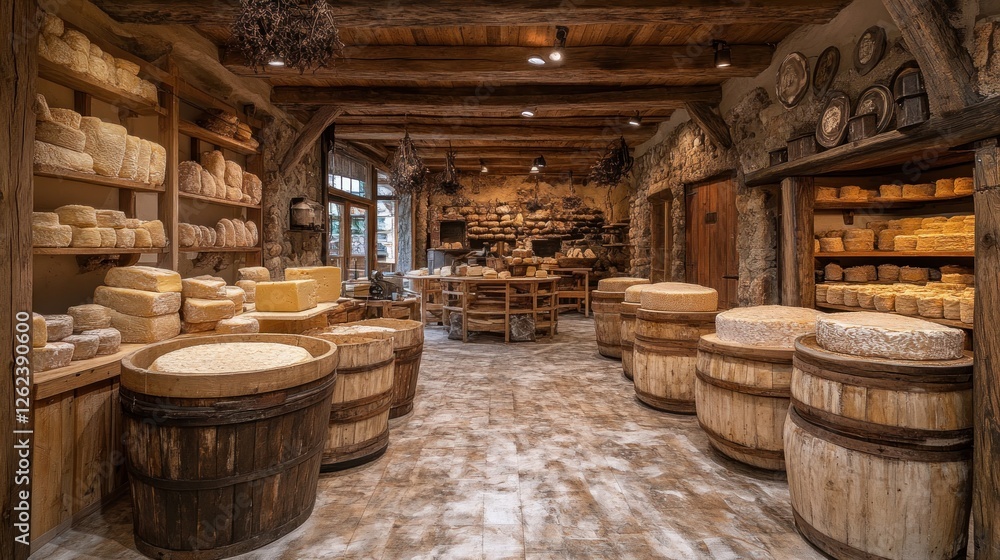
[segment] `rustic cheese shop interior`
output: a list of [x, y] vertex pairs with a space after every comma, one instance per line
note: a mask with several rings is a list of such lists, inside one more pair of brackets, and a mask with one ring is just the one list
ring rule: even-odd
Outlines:
[[8, 0], [0, 5], [0, 129], [5, 134], [0, 167], [0, 351], [0, 441], [0, 558], [162, 560], [371, 558], [1000, 560], [1000, 383], [993, 365], [1000, 361], [1000, 3], [982, 0], [857, 0], [550, 2], [457, 0]]

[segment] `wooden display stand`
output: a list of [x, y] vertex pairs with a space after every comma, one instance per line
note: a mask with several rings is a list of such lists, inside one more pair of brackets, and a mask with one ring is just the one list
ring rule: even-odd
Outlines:
[[441, 277], [430, 275], [419, 276], [415, 275], [406, 275], [405, 278], [411, 282], [419, 300], [419, 319], [426, 325], [437, 325], [443, 323], [442, 292]]
[[462, 340], [467, 343], [469, 332], [502, 332], [506, 343], [510, 342], [510, 325], [512, 316], [525, 315], [533, 317], [536, 331], [545, 330], [550, 340], [558, 331], [558, 314], [556, 304], [558, 277], [532, 278], [485, 279], [480, 277], [447, 277], [441, 279], [445, 299], [443, 318], [445, 325], [450, 325], [450, 313], [462, 313]]
[[[558, 290], [558, 307], [559, 311], [568, 310], [575, 310], [580, 311], [586, 316], [590, 316], [590, 275], [594, 271], [590, 268], [554, 268], [548, 272], [559, 274], [569, 278], [572, 283], [568, 286], [561, 284]], [[573, 300], [566, 303], [562, 300]]]

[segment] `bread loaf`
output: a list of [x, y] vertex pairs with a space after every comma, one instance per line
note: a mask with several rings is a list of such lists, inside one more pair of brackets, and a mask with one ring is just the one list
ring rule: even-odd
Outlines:
[[261, 204], [263, 187], [262, 182], [254, 173], [243, 172], [243, 192], [251, 197], [250, 204], [257, 205]]
[[254, 247], [258, 246], [259, 240], [259, 234], [257, 226], [254, 222], [249, 220], [244, 223], [250, 236], [249, 246]]
[[86, 153], [71, 150], [36, 140], [34, 144], [34, 164], [51, 166], [57, 168], [81, 173], [94, 174], [94, 162], [92, 157]]
[[197, 247], [197, 241], [195, 232], [196, 227], [186, 223], [178, 223], [178, 243], [181, 248]]
[[239, 219], [233, 219], [232, 222], [233, 223], [235, 244], [236, 247], [246, 247], [249, 245], [247, 237], [247, 232], [243, 221]]
[[202, 195], [202, 168], [197, 162], [191, 161], [179, 162], [178, 169], [179, 190], [183, 192]]
[[[223, 153], [217, 150], [202, 152], [200, 164], [213, 176], [217, 187], [221, 186], [224, 193], [226, 184], [225, 178], [226, 170], [226, 163]], [[224, 194], [221, 198], [225, 198]]]
[[201, 242], [203, 247], [216, 247], [216, 234], [215, 229], [204, 226], [197, 226], [201, 232]]
[[227, 243], [227, 238], [226, 229], [223, 223], [221, 221], [216, 224], [216, 247], [230, 247]]
[[216, 198], [218, 194], [216, 183], [214, 176], [202, 167], [200, 170], [200, 187], [201, 189], [200, 194], [204, 196]]

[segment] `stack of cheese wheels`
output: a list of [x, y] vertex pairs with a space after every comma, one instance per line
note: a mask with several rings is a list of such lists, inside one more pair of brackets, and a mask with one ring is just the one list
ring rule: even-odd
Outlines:
[[328, 341], [297, 335], [243, 334], [190, 337], [148, 345], [122, 359], [120, 396], [127, 468], [130, 480], [136, 548], [150, 558], [222, 559], [251, 551], [294, 530], [310, 516], [315, 503], [322, 450], [327, 437], [331, 399], [337, 376], [338, 347]]
[[795, 346], [791, 407], [783, 434], [793, 515], [800, 532], [816, 546], [835, 557], [945, 560], [965, 556], [970, 515], [973, 401], [971, 353], [964, 352], [964, 332], [919, 319], [871, 312], [858, 312], [819, 317], [816, 334], [800, 337]]
[[421, 362], [424, 340], [423, 324], [419, 321], [401, 319], [381, 318], [348, 323], [347, 326], [374, 327], [387, 332], [381, 334], [377, 333], [371, 336], [387, 337], [392, 338], [395, 361], [395, 377], [390, 418], [398, 418], [411, 412], [415, 398], [419, 371]]
[[630, 382], [633, 378], [634, 349], [636, 313], [640, 306], [640, 297], [641, 291], [652, 284], [630, 286], [626, 289], [624, 300], [621, 304], [620, 317], [620, 340], [622, 364], [624, 375]]
[[718, 293], [714, 289], [692, 284], [667, 282], [649, 286], [640, 293], [640, 307], [636, 313], [633, 372], [636, 395], [640, 401], [656, 409], [674, 413], [695, 414], [695, 392], [697, 349], [700, 337], [714, 332], [718, 303]]
[[696, 398], [698, 422], [706, 432], [713, 447], [730, 458], [757, 467], [772, 470], [784, 470], [783, 427], [789, 405], [794, 343], [797, 337], [815, 332], [817, 319], [822, 313], [812, 309], [778, 306], [757, 306], [730, 310], [720, 313], [716, 319], [716, 333], [701, 336], [698, 348]]
[[625, 293], [628, 288], [636, 285], [649, 284], [649, 280], [641, 278], [609, 278], [598, 281], [598, 290], [591, 292], [591, 299], [595, 322], [596, 337], [599, 353], [605, 357], [621, 359], [622, 355], [620, 337], [621, 305], [625, 298]]
[[389, 412], [393, 396], [394, 368], [393, 343], [391, 338], [383, 336], [390, 330], [377, 327], [349, 326], [338, 326], [318, 331], [309, 331], [305, 334], [336, 343], [339, 353], [338, 378], [334, 389], [329, 420], [329, 434], [323, 455], [322, 470], [326, 472], [341, 470], [367, 463], [380, 457], [387, 449], [389, 442]]

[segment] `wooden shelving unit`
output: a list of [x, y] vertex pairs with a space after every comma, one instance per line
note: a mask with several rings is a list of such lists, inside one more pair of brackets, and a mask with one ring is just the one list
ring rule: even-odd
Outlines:
[[259, 204], [256, 205], [252, 204], [232, 201], [201, 195], [183, 192], [180, 192], [178, 196], [182, 199], [197, 200], [220, 206], [234, 207], [239, 208], [246, 208], [259, 210], [263, 207]]
[[870, 258], [974, 258], [975, 255], [974, 251], [947, 251], [937, 252], [915, 251], [892, 251], [848, 252], [822, 252], [814, 254], [816, 258], [825, 259]]
[[447, 277], [441, 279], [444, 302], [442, 307], [444, 325], [450, 325], [450, 313], [462, 313], [463, 341], [467, 343], [469, 332], [484, 332], [503, 333], [506, 344], [510, 342], [510, 324], [512, 316], [527, 315], [533, 316], [535, 331], [544, 330], [550, 340], [558, 331], [558, 294], [557, 287], [560, 277], [553, 276], [545, 278], [529, 278], [517, 277], [506, 279], [489, 279], [474, 277]]
[[43, 164], [35, 164], [34, 169], [34, 175], [38, 177], [51, 178], [112, 188], [143, 192], [165, 193], [166, 189], [163, 185], [156, 186], [146, 183], [140, 183], [129, 180], [66, 170]]
[[259, 154], [259, 149], [238, 141], [234, 138], [223, 136], [185, 120], [180, 120], [178, 124], [178, 130], [181, 134], [204, 141], [210, 144], [244, 155], [255, 155]]
[[103, 83], [96, 80], [87, 74], [80, 73], [38, 56], [38, 76], [44, 79], [119, 107], [128, 109], [139, 115], [166, 115], [166, 110], [157, 103]]
[[973, 194], [944, 197], [930, 197], [899, 199], [892, 199], [876, 198], [870, 201], [833, 201], [824, 200], [815, 202], [815, 210], [878, 210], [912, 208], [918, 208], [930, 203], [937, 203], [961, 201], [971, 202]]
[[130, 254], [162, 254], [168, 252], [168, 248], [76, 248], [72, 247], [60, 248], [51, 248], [35, 247], [32, 252], [36, 255], [107, 255]]
[[262, 249], [259, 247], [202, 247], [192, 248], [182, 247], [177, 250], [182, 253], [259, 253]]

